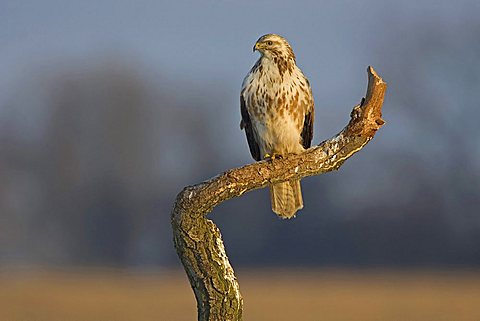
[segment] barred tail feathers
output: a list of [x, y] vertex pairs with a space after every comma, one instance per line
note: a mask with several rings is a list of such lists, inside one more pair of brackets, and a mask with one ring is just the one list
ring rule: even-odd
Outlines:
[[300, 180], [292, 180], [287, 182], [279, 183], [270, 186], [270, 191], [272, 210], [274, 212], [279, 216], [284, 219], [290, 218], [294, 217], [297, 211], [303, 208], [303, 202], [301, 190]]

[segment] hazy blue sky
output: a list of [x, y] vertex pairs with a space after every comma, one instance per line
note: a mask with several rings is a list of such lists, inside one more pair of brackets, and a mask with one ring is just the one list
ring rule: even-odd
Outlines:
[[426, 25], [432, 24], [453, 28], [467, 20], [479, 19], [480, 1], [291, 1], [243, 1], [239, 3], [232, 1], [8, 1], [0, 1], [0, 104], [16, 84], [41, 65], [52, 68], [56, 65], [82, 63], [97, 55], [115, 53], [143, 66], [147, 70], [158, 71], [167, 77], [176, 77], [190, 80], [194, 83], [224, 85], [225, 96], [232, 100], [224, 102], [226, 106], [238, 104], [238, 92], [242, 79], [258, 56], [250, 50], [259, 35], [272, 32], [281, 34], [288, 38], [294, 47], [300, 65], [311, 81], [320, 112], [318, 116], [333, 117], [334, 124], [327, 118], [324, 126], [327, 133], [336, 128], [344, 121], [328, 115], [328, 109], [337, 106], [348, 108], [363, 94], [366, 65], [373, 65], [382, 72], [377, 55], [385, 35], [398, 38], [398, 42], [409, 35], [404, 33], [414, 21], [423, 20]]
[[[9, 201], [1, 218], [11, 227], [11, 243], [1, 241], [0, 258], [23, 253], [32, 259], [55, 260], [55, 250], [62, 247], [57, 258], [74, 261], [69, 252], [82, 244], [96, 250], [90, 242], [112, 230], [108, 224], [117, 222], [117, 231], [127, 244], [112, 241], [119, 248], [149, 262], [173, 262], [168, 211], [176, 192], [183, 186], [214, 175], [224, 169], [252, 162], [244, 135], [239, 128], [239, 91], [243, 78], [259, 56], [251, 50], [258, 37], [266, 33], [280, 33], [292, 43], [299, 65], [311, 82], [316, 104], [314, 144], [332, 136], [345, 125], [352, 107], [365, 95], [367, 65], [373, 65], [389, 85], [383, 113], [387, 124], [363, 152], [349, 160], [338, 173], [303, 180], [306, 208], [300, 219], [284, 224], [270, 214], [267, 191], [254, 192], [220, 206], [213, 215], [233, 245], [228, 247], [246, 263], [265, 257], [265, 262], [284, 261], [283, 255], [311, 263], [310, 250], [319, 252], [316, 262], [395, 262], [463, 262], [480, 262], [477, 243], [480, 224], [477, 213], [480, 190], [480, 146], [477, 107], [480, 100], [480, 22], [480, 0], [449, 1], [241, 1], [4, 1], [0, 1], [0, 142], [0, 168], [11, 180], [0, 183], [0, 199]], [[76, 163], [86, 163], [88, 170], [100, 169], [87, 187], [76, 181], [70, 187], [68, 170], [63, 188], [48, 190], [62, 174], [64, 155], [63, 134]], [[44, 216], [53, 218], [47, 227], [57, 232], [57, 238], [44, 237], [54, 250], [32, 249], [28, 227], [44, 236]], [[69, 196], [78, 202], [77, 213], [88, 226], [79, 232], [69, 218], [63, 217], [62, 201], [69, 205]], [[109, 166], [112, 159], [124, 166], [146, 191], [138, 193], [136, 184], [123, 182], [123, 173], [113, 175]], [[116, 88], [132, 89], [132, 101], [102, 87], [103, 76]], [[184, 114], [171, 111], [187, 107], [191, 117], [206, 117], [198, 126]], [[123, 221], [111, 216], [115, 204], [124, 209]], [[80, 79], [74, 86], [62, 88], [63, 71], [71, 82]], [[44, 208], [29, 206], [33, 194]], [[80, 127], [76, 132], [63, 124], [65, 120]], [[137, 106], [140, 117], [131, 126], [128, 117], [136, 115]], [[126, 146], [135, 151], [127, 155], [117, 152]], [[247, 219], [254, 222], [247, 232], [242, 226]], [[110, 128], [116, 138], [102, 140]], [[201, 156], [196, 145], [211, 148]], [[308, 243], [311, 248], [297, 253], [297, 248]], [[124, 183], [118, 186], [107, 180], [112, 177]], [[64, 245], [63, 234], [72, 239], [70, 245]], [[60, 131], [42, 135], [46, 127]], [[107, 150], [102, 160], [97, 149]], [[117, 71], [124, 82], [114, 79]], [[246, 238], [257, 247], [245, 245]], [[104, 124], [106, 118], [118, 123]], [[23, 140], [35, 142], [21, 146]], [[165, 187], [163, 195], [156, 188]], [[59, 97], [66, 101], [51, 101]]]

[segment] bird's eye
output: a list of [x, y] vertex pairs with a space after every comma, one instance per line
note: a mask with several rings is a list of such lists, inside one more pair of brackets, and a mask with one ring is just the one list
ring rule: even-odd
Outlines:
[[272, 41], [268, 41], [267, 43], [268, 45], [272, 45], [274, 43]]

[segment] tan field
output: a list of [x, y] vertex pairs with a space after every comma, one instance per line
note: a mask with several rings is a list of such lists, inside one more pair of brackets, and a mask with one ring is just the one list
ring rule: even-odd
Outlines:
[[[244, 321], [292, 320], [313, 321], [327, 320], [386, 321], [480, 321], [480, 271], [426, 271], [342, 270], [332, 269], [310, 270], [241, 270], [237, 271], [244, 300]], [[162, 320], [169, 321], [196, 320], [196, 302], [183, 271], [165, 271], [158, 273], [131, 273], [108, 270], [57, 271], [39, 272], [9, 270], [0, 273], [0, 321], [121, 321], [126, 320], [139, 321]]]

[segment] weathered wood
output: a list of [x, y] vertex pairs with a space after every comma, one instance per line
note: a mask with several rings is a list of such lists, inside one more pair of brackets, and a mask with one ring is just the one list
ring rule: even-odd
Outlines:
[[216, 206], [222, 202], [241, 195], [246, 192], [265, 187], [270, 184], [325, 173], [339, 168], [346, 160], [365, 146], [374, 136], [376, 132], [384, 123], [381, 113], [384, 97], [387, 85], [376, 73], [372, 67], [368, 67], [368, 86], [366, 96], [361, 103], [353, 108], [350, 121], [342, 131], [332, 138], [298, 155], [290, 155], [284, 158], [264, 161], [229, 170], [207, 181], [191, 186], [185, 187], [177, 196], [172, 213], [172, 223], [175, 247], [185, 269], [197, 300], [198, 320], [207, 321], [242, 320], [243, 302], [236, 277], [227, 257], [219, 229], [206, 215]]

